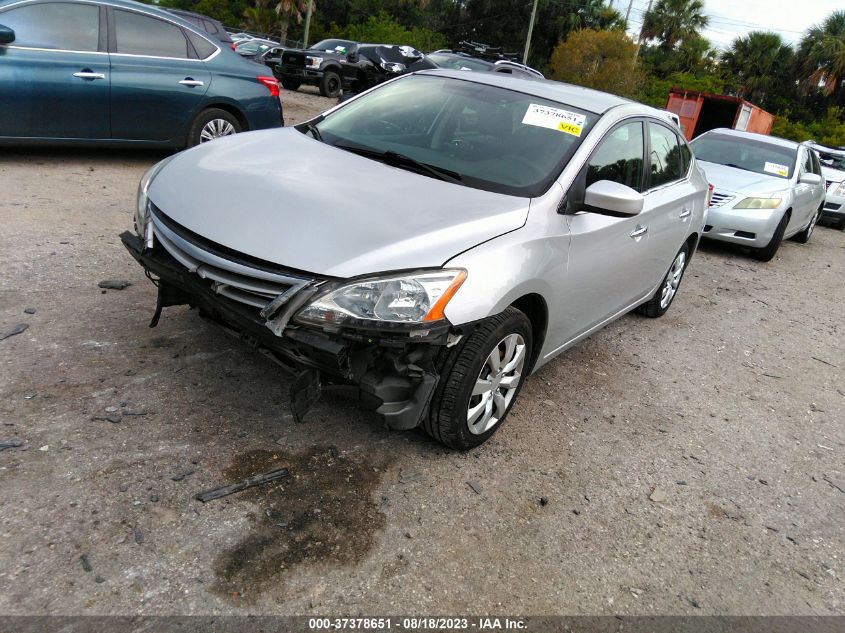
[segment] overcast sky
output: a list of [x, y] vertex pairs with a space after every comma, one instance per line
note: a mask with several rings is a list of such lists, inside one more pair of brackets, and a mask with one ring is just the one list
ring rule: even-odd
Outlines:
[[[704, 0], [706, 14], [710, 19], [710, 23], [703, 33], [716, 47], [723, 48], [729, 46], [734, 39], [755, 30], [767, 30], [777, 32], [788, 42], [796, 42], [807, 29], [821, 21], [834, 10], [845, 8], [845, 3], [841, 0]], [[637, 33], [642, 22], [642, 16], [648, 4], [648, 0], [633, 0], [630, 21], [630, 31]], [[613, 0], [613, 6], [624, 15], [627, 10], [629, 0]]]

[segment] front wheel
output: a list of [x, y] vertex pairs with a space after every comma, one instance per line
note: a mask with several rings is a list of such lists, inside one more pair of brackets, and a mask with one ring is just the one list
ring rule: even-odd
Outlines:
[[660, 285], [650, 300], [640, 306], [637, 311], [650, 318], [657, 318], [663, 316], [668, 310], [676, 295], [683, 277], [689, 257], [689, 244], [684, 244], [678, 253]]
[[531, 325], [525, 314], [516, 308], [510, 307], [503, 312], [483, 320], [470, 335], [453, 348], [445, 349], [439, 359], [440, 380], [432, 400], [424, 428], [429, 435], [451, 448], [465, 450], [478, 446], [491, 437], [502, 424], [520, 391], [527, 371], [533, 342]]
[[194, 121], [189, 132], [187, 146], [193, 147], [199, 144], [241, 132], [242, 128], [237, 119], [227, 111], [216, 108], [210, 108], [200, 113]]
[[754, 258], [760, 261], [767, 262], [773, 259], [780, 246], [784, 236], [789, 219], [789, 215], [785, 213], [781, 219], [771, 239], [767, 245], [761, 248], [752, 249], [751, 253]]
[[342, 91], [342, 83], [339, 75], [333, 71], [325, 71], [319, 83], [319, 89], [322, 96], [332, 98], [338, 97]]

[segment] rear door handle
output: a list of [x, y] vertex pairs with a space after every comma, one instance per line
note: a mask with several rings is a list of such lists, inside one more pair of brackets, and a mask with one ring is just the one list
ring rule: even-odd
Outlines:
[[190, 77], [186, 77], [186, 78], [178, 82], [181, 85], [192, 87], [198, 87], [204, 85], [204, 81], [195, 80]]
[[92, 71], [88, 69], [83, 69], [85, 70], [79, 72], [73, 73], [73, 76], [78, 78], [90, 80], [101, 79], [105, 79], [105, 74], [101, 73], [97, 73]]
[[679, 216], [680, 219], [684, 219], [690, 216], [691, 214], [691, 209], [687, 207], [685, 207], [681, 212]]
[[640, 237], [644, 235], [648, 232], [648, 226], [637, 225], [634, 231], [631, 232], [630, 235], [631, 238], [636, 238]]

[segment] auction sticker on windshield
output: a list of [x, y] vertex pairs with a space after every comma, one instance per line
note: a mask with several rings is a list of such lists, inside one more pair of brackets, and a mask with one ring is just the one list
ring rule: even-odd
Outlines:
[[538, 104], [529, 104], [528, 108], [522, 121], [523, 124], [531, 125], [556, 130], [580, 137], [586, 120], [586, 116], [581, 114]]
[[765, 172], [774, 174], [779, 176], [786, 177], [788, 176], [788, 167], [780, 164], [770, 162], [766, 161], [764, 167]]

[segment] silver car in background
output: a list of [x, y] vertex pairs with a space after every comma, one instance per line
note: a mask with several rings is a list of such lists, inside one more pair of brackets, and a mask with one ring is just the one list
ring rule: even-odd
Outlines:
[[769, 262], [775, 255], [783, 239], [791, 237], [804, 244], [809, 240], [822, 209], [825, 193], [818, 156], [808, 145], [770, 136], [727, 129], [715, 129], [701, 135], [692, 141], [691, 145], [700, 164], [714, 188], [703, 237], [748, 246], [756, 259]]
[[845, 231], [845, 151], [831, 148], [814, 143], [810, 145], [818, 154], [821, 164], [822, 175], [825, 181], [826, 195], [821, 217], [823, 219], [831, 221], [833, 227]]
[[670, 307], [704, 225], [708, 184], [680, 133], [652, 108], [584, 88], [490, 73], [427, 71], [389, 81], [295, 128], [239, 135], [182, 153], [155, 165], [140, 183], [135, 232], [121, 235], [126, 248], [158, 283], [157, 321], [163, 306], [188, 304], [266, 351], [297, 374], [292, 391], [293, 414], [299, 419], [319, 394], [322, 381], [352, 384], [394, 430], [422, 426], [432, 437], [458, 450], [484, 443], [501, 425], [528, 375], [593, 332], [635, 308], [648, 317], [659, 317]]

